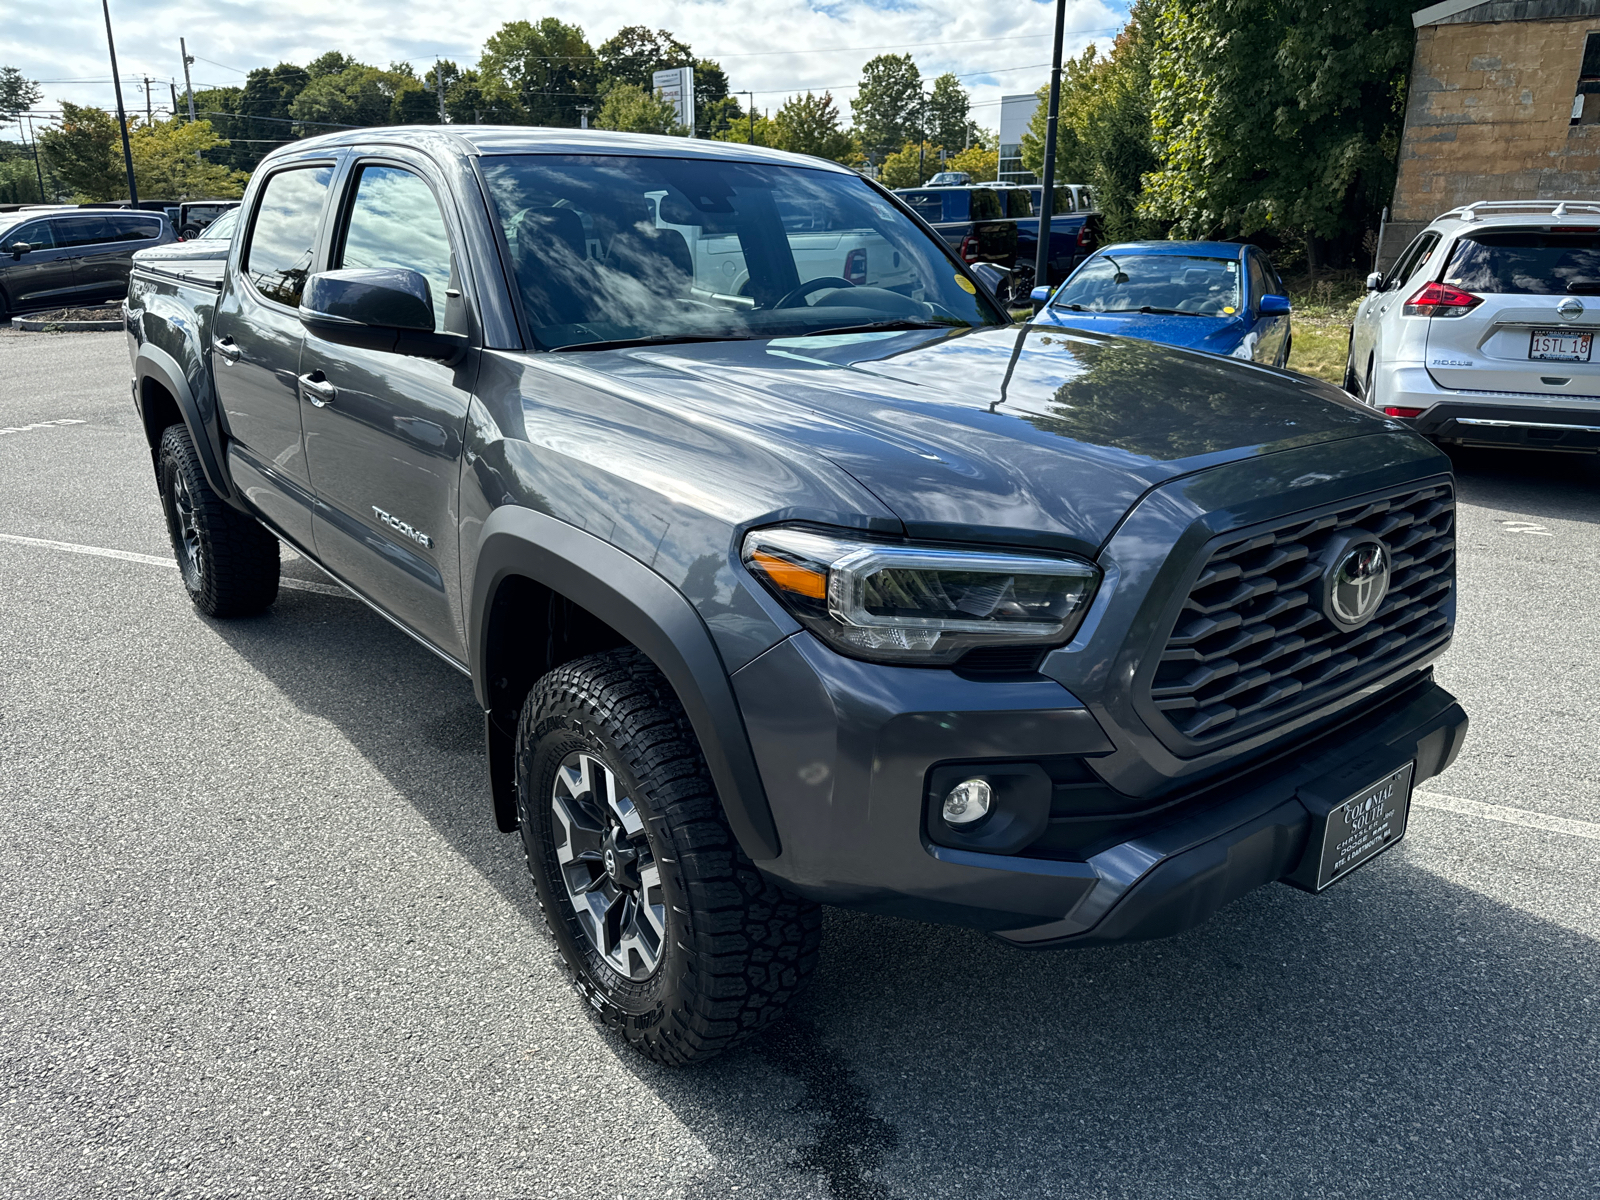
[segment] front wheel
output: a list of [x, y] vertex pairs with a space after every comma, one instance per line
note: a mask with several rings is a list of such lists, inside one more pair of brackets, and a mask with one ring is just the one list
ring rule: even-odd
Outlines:
[[641, 653], [626, 649], [590, 656], [561, 666], [538, 681], [523, 707], [517, 742], [517, 794], [521, 832], [543, 912], [570, 980], [600, 1018], [653, 1060], [674, 1066], [704, 1059], [760, 1031], [775, 1019], [803, 986], [816, 963], [820, 941], [820, 908], [763, 878], [740, 849], [727, 824], [691, 725], [666, 680]]
[[254, 519], [224, 503], [209, 486], [185, 425], [172, 425], [162, 433], [157, 456], [158, 485], [174, 551], [185, 588], [195, 606], [208, 616], [223, 618], [251, 615], [268, 607], [277, 597], [280, 565], [277, 539]]

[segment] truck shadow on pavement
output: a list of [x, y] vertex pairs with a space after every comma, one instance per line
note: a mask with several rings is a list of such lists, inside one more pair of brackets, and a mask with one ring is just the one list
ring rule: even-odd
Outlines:
[[[1600, 1134], [1594, 1116], [1600, 1049], [1600, 957], [1591, 938], [1510, 908], [1428, 872], [1405, 845], [1320, 899], [1273, 886], [1238, 901], [1201, 929], [1171, 941], [1068, 953], [1017, 952], [972, 932], [830, 910], [822, 968], [789, 1017], [759, 1041], [694, 1070], [658, 1069], [610, 1038], [618, 1062], [675, 1113], [719, 1163], [687, 1194], [756, 1196], [1185, 1197], [1600, 1195]], [[524, 935], [546, 946], [516, 837], [497, 833], [489, 809], [478, 714], [468, 682], [352, 601], [290, 592], [266, 618], [214, 627], [301, 710], [332, 723], [525, 921]]]

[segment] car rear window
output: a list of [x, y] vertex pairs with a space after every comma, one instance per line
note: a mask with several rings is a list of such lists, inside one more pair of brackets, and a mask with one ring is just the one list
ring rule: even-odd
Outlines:
[[931, 223], [964, 220], [968, 218], [967, 193], [963, 191], [942, 192], [938, 191], [905, 191], [898, 194], [920, 217]]
[[1454, 250], [1441, 280], [1470, 292], [1496, 294], [1600, 294], [1600, 232], [1508, 231], [1482, 233], [1460, 240]]

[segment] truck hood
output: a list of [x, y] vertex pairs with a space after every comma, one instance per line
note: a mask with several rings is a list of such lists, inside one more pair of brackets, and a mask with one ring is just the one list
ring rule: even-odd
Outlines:
[[1291, 373], [1135, 340], [1032, 325], [949, 332], [874, 333], [712, 343], [539, 356], [564, 374], [603, 374], [608, 382], [690, 419], [737, 429], [770, 445], [823, 456], [872, 491], [916, 537], [1044, 545], [1092, 554], [1145, 491], [1183, 474], [1309, 445], [1332, 444], [1401, 428], [1327, 384]]

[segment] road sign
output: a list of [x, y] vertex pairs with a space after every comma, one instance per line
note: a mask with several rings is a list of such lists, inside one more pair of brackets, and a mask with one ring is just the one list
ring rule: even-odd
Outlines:
[[694, 71], [691, 66], [658, 71], [653, 74], [652, 81], [653, 89], [675, 108], [679, 122], [689, 128], [692, 137], [695, 121], [694, 90]]

